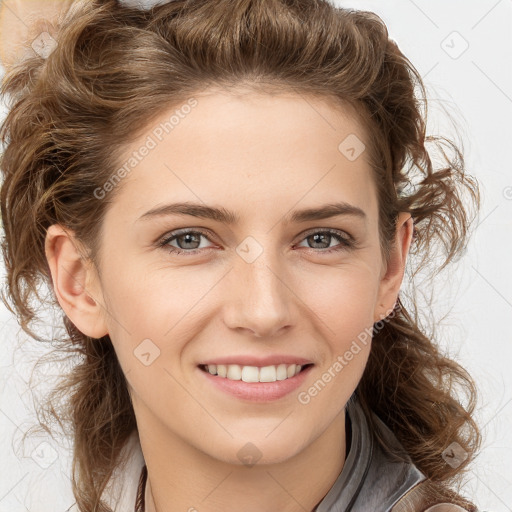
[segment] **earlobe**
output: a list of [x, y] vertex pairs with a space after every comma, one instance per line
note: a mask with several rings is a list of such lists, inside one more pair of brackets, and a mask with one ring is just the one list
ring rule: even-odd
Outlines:
[[45, 241], [45, 253], [51, 273], [53, 289], [59, 303], [67, 316], [82, 333], [93, 338], [100, 338], [108, 333], [108, 331], [102, 310], [103, 306], [99, 302], [101, 291], [97, 276], [93, 274], [93, 267], [89, 260], [83, 257], [78, 248], [78, 244], [72, 232], [55, 223], [48, 228]]
[[394, 243], [390, 253], [388, 264], [382, 277], [379, 286], [379, 292], [375, 310], [374, 323], [389, 315], [393, 309], [397, 301], [405, 270], [405, 266], [412, 239], [414, 227], [413, 220], [409, 212], [401, 212], [398, 218]]

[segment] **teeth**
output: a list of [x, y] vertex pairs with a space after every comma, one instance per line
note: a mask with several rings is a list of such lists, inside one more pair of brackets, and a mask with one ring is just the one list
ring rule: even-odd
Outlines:
[[243, 366], [234, 364], [230, 365], [222, 365], [206, 365], [206, 369], [210, 374], [215, 375], [233, 380], [241, 380], [245, 382], [274, 382], [277, 380], [284, 380], [293, 377], [301, 371], [302, 366], [294, 364], [289, 365], [285, 364], [274, 366], [257, 367], [255, 366]]

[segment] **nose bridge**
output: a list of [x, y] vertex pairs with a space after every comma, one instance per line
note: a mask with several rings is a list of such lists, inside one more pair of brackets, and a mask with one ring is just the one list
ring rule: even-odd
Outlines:
[[237, 256], [232, 274], [230, 295], [231, 296], [229, 313], [226, 320], [232, 328], [243, 328], [252, 330], [257, 337], [271, 335], [291, 323], [290, 311], [292, 296], [288, 287], [283, 262], [277, 248], [271, 245], [272, 236], [256, 237], [249, 236], [236, 247]]

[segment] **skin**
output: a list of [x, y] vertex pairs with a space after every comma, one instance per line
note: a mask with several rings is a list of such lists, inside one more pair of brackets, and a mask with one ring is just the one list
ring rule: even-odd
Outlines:
[[[342, 470], [346, 455], [345, 406], [363, 374], [371, 346], [369, 342], [307, 405], [298, 402], [297, 393], [308, 389], [351, 345], [359, 334], [390, 313], [396, 302], [414, 227], [409, 213], [399, 214], [395, 243], [388, 264], [383, 261], [379, 246], [377, 195], [366, 153], [351, 162], [337, 147], [351, 133], [365, 141], [365, 135], [353, 112], [324, 100], [287, 93], [272, 95], [251, 92], [239, 95], [212, 89], [195, 97], [199, 104], [122, 180], [122, 187], [106, 214], [101, 237], [100, 274], [85, 260], [81, 260], [73, 234], [58, 225], [51, 226], [46, 236], [46, 251], [58, 303], [81, 332], [97, 338], [109, 334], [129, 384], [148, 475], [146, 510], [150, 512], [199, 511], [272, 511], [301, 512], [312, 509], [322, 500]], [[302, 387], [277, 401], [257, 404], [238, 399], [212, 388], [196, 366], [209, 358], [235, 354], [267, 355], [272, 352], [306, 357], [315, 364]], [[173, 216], [137, 221], [149, 209], [180, 200], [225, 207], [240, 216], [240, 223], [232, 226], [209, 219]], [[367, 220], [348, 215], [287, 225], [284, 218], [294, 210], [343, 200], [364, 210]], [[168, 244], [188, 252], [199, 247], [199, 254], [175, 255], [154, 243], [179, 228], [206, 229], [208, 238], [176, 239]], [[315, 241], [310, 232], [334, 228], [357, 239], [357, 248], [344, 248], [334, 235]], [[142, 340], [150, 338], [161, 354], [146, 367], [133, 353]], [[264, 251], [250, 264], [235, 251], [249, 235], [257, 241]], [[254, 466], [245, 466], [236, 454], [250, 441], [262, 455]], [[126, 148], [126, 157], [139, 148], [159, 122], [168, 119], [175, 108], [162, 113], [136, 142]], [[342, 247], [340, 251], [325, 254], [325, 248]]]
[[[74, 0], [1, 0], [0, 5], [0, 63], [7, 69], [26, 55], [36, 55], [31, 44], [44, 33], [48, 33], [52, 37], [56, 36], [57, 27], [60, 20], [70, 8]], [[48, 45], [48, 38], [43, 41]]]

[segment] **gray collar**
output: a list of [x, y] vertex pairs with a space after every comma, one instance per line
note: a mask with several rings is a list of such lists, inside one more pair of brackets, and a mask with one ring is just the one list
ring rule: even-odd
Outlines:
[[[414, 465], [395, 436], [376, 414], [372, 413], [372, 418], [382, 438], [386, 439], [386, 444], [390, 450], [390, 454], [382, 449], [370, 431], [364, 412], [354, 393], [347, 404], [347, 414], [351, 427], [351, 439], [349, 451], [342, 470], [330, 490], [313, 511], [316, 512], [389, 512], [396, 502], [408, 491], [420, 482], [426, 479], [425, 475]], [[410, 462], [398, 462], [393, 459], [393, 453], [399, 453]]]

